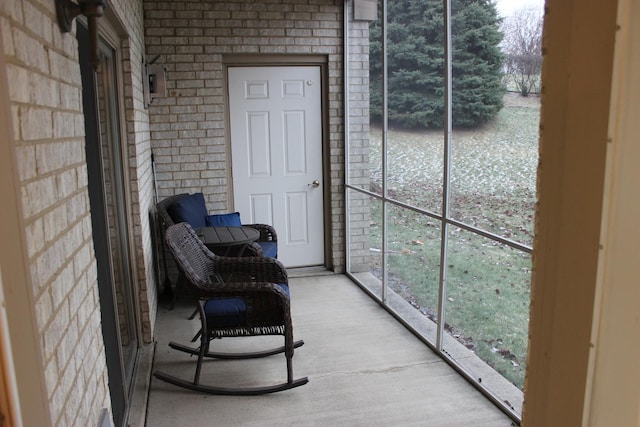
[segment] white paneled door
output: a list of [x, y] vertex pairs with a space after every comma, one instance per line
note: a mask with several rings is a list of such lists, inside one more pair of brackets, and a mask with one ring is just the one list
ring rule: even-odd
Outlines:
[[324, 251], [322, 151], [321, 76], [319, 66], [280, 66], [276, 67], [229, 67], [228, 71], [233, 185], [235, 209], [240, 212], [243, 223], [266, 223], [274, 226], [278, 234], [278, 258], [288, 267], [296, 267], [324, 265]]

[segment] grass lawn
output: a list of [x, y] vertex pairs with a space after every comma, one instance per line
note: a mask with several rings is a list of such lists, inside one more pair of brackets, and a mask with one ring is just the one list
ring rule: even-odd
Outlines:
[[[516, 94], [506, 94], [505, 107], [493, 121], [479, 129], [453, 131], [451, 153], [450, 217], [526, 245], [532, 245], [536, 171], [538, 159], [539, 98], [533, 97], [523, 98]], [[531, 261], [528, 254], [462, 229], [452, 228], [448, 232], [449, 250], [446, 265], [446, 288], [445, 330], [481, 357], [484, 361], [522, 389], [524, 378], [529, 309], [529, 292]], [[389, 286], [425, 315], [436, 321], [439, 282], [441, 225], [438, 220], [388, 204], [387, 212], [388, 224]], [[388, 172], [388, 193], [393, 198], [440, 214], [442, 210], [443, 135], [441, 131], [408, 132], [390, 129], [387, 152]], [[371, 144], [372, 188], [379, 188], [382, 177], [379, 131], [373, 130]], [[381, 249], [381, 203], [372, 203], [370, 236], [373, 252]], [[380, 273], [380, 258], [372, 262], [372, 272]]]

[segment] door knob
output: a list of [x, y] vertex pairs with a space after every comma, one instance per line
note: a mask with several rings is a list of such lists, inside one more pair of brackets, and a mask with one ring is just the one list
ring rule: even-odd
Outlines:
[[308, 184], [308, 186], [311, 186], [315, 188], [319, 187], [320, 184], [318, 180], [314, 180], [311, 184]]

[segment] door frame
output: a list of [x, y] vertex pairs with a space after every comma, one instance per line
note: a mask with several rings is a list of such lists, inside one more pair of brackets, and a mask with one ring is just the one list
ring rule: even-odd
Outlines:
[[138, 347], [142, 348], [143, 344], [142, 307], [140, 300], [140, 290], [138, 264], [136, 256], [137, 249], [133, 221], [134, 216], [132, 207], [134, 200], [132, 193], [134, 189], [131, 185], [130, 171], [132, 167], [129, 152], [129, 136], [127, 128], [127, 109], [125, 101], [127, 97], [125, 91], [125, 76], [132, 76], [131, 73], [126, 73], [122, 65], [124, 61], [122, 53], [122, 43], [128, 36], [123, 24], [111, 8], [106, 8], [104, 17], [98, 21], [98, 34], [106, 43], [114, 48], [115, 78], [116, 82], [118, 118], [120, 124], [119, 129], [119, 134], [121, 153], [122, 173], [124, 181], [124, 188], [125, 216], [128, 220], [126, 228], [126, 236], [130, 258], [129, 262], [132, 281], [133, 303], [134, 314], [136, 318], [135, 329], [138, 339]]
[[[99, 197], [90, 197], [92, 229], [97, 265], [98, 287], [101, 312], [102, 333], [105, 346], [112, 420], [116, 426], [126, 425], [128, 421], [142, 346], [142, 330], [140, 318], [140, 309], [134, 241], [134, 236], [131, 224], [131, 192], [129, 174], [129, 162], [124, 99], [121, 43], [125, 35], [106, 22], [100, 22], [98, 34], [106, 46], [113, 50], [115, 104], [117, 111], [114, 118], [118, 123], [119, 158], [123, 183], [124, 215], [127, 220], [123, 227], [122, 237], [126, 239], [128, 258], [128, 273], [130, 277], [133, 321], [132, 330], [136, 337], [136, 353], [132, 362], [131, 376], [127, 376], [127, 370], [122, 355], [116, 296], [112, 274], [112, 266], [108, 252], [109, 233], [102, 225], [107, 223], [106, 204], [104, 190], [103, 165], [99, 145], [93, 143], [100, 140], [98, 112], [96, 106], [96, 74], [87, 61], [80, 58], [83, 92], [82, 100], [85, 118], [87, 172], [89, 176], [87, 185], [89, 193]], [[94, 157], [100, 165], [100, 170], [94, 179], [90, 178], [95, 172], [89, 164]], [[87, 49], [87, 37], [77, 37], [79, 49]], [[89, 30], [80, 22], [76, 30], [78, 34]], [[85, 99], [85, 94], [88, 90], [90, 99]]]
[[331, 194], [332, 182], [330, 158], [329, 127], [329, 105], [328, 92], [329, 82], [328, 71], [329, 59], [327, 55], [262, 55], [240, 54], [226, 54], [222, 56], [224, 91], [225, 125], [225, 144], [227, 180], [227, 205], [230, 210], [234, 210], [234, 185], [233, 181], [230, 121], [228, 68], [233, 67], [283, 67], [306, 66], [316, 66], [320, 67], [321, 89], [321, 106], [322, 146], [323, 202], [324, 249], [325, 268], [333, 269], [333, 259], [331, 255], [331, 238], [332, 232], [331, 209]]

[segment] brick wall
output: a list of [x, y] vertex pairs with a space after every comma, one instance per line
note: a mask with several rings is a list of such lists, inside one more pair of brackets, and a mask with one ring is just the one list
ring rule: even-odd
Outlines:
[[313, 0], [221, 1], [209, 2], [144, 0], [147, 55], [161, 54], [159, 61], [168, 71], [168, 98], [157, 98], [150, 108], [151, 135], [158, 173], [161, 198], [180, 192], [204, 192], [208, 207], [215, 212], [228, 211], [228, 171], [226, 147], [226, 110], [222, 55], [227, 54], [286, 54], [295, 55], [314, 54], [328, 56], [329, 81], [328, 96], [331, 195], [329, 208], [332, 226], [330, 243], [334, 269], [339, 272], [344, 271], [344, 151], [342, 46], [343, 42], [343, 0]]
[[[349, 141], [348, 166], [348, 184], [366, 190], [370, 190], [370, 127], [369, 106], [370, 96], [369, 73], [369, 21], [354, 21], [349, 15], [348, 30], [348, 53], [349, 93], [348, 106], [349, 122], [348, 135]], [[350, 266], [349, 271], [353, 273], [369, 271], [372, 260], [370, 252], [371, 245], [369, 231], [372, 220], [370, 212], [370, 199], [368, 195], [349, 189], [349, 205], [348, 218], [350, 230], [349, 242], [350, 260]], [[348, 8], [350, 15], [353, 9], [351, 4]]]
[[80, 421], [97, 423], [100, 409], [110, 406], [96, 282], [96, 269], [92, 246], [84, 151], [84, 130], [77, 46], [71, 36], [62, 36], [55, 25], [54, 2], [16, 1], [1, 2], [3, 44], [10, 91], [11, 111], [26, 237], [26, 243], [36, 320], [40, 336], [45, 379], [53, 424], [72, 425]]
[[[0, 5], [0, 28], [9, 84], [10, 106], [23, 217], [25, 242], [30, 272], [30, 293], [35, 305], [34, 314], [44, 364], [42, 368], [53, 425], [86, 426], [97, 425], [101, 408], [110, 408], [110, 403], [100, 316], [88, 194], [81, 83], [75, 34], [61, 34], [57, 27], [54, 0], [1, 0]], [[136, 251], [139, 297], [143, 311], [145, 338], [150, 341], [155, 312], [155, 289], [152, 272], [153, 263], [147, 214], [152, 201], [148, 120], [142, 101], [140, 65], [144, 48], [142, 38], [142, 3], [126, 0], [110, 0], [110, 8], [124, 23], [128, 35], [122, 47], [125, 73], [123, 84], [126, 96], [126, 130], [130, 161], [134, 244]]]

